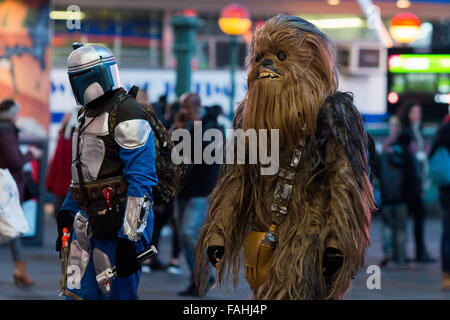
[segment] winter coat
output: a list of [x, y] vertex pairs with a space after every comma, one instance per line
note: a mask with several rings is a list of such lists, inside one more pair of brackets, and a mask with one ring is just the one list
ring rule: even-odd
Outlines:
[[27, 152], [24, 156], [19, 149], [18, 130], [12, 122], [0, 120], [0, 168], [9, 170], [17, 185], [21, 202], [23, 202], [25, 185], [25, 177], [23, 169], [24, 164], [25, 164], [33, 159], [31, 152]]

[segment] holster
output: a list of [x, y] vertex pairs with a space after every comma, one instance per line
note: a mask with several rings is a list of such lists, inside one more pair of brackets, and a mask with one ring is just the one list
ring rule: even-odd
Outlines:
[[113, 196], [111, 209], [109, 209], [105, 200], [103, 199], [91, 201], [87, 204], [86, 213], [88, 218], [90, 229], [94, 238], [101, 239], [116, 239], [122, 225], [125, 211], [125, 198], [121, 199], [121, 197]]
[[61, 294], [65, 294], [66, 290], [67, 276], [67, 272], [69, 253], [69, 246], [65, 246], [67, 247], [62, 247], [60, 253], [60, 259], [62, 271], [61, 275], [60, 284], [60, 290]]
[[267, 233], [261, 232], [251, 231], [247, 236], [244, 247], [244, 262], [245, 268], [244, 273], [245, 277], [251, 288], [255, 291], [263, 284], [267, 277], [267, 273], [270, 266], [272, 255], [273, 257], [273, 248], [269, 245], [265, 245], [261, 243]]

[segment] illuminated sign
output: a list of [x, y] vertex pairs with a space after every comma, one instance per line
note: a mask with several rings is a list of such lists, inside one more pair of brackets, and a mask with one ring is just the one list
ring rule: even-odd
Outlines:
[[401, 54], [397, 55], [391, 55], [388, 60], [388, 66], [389, 72], [394, 73], [450, 73], [450, 54]]
[[419, 37], [421, 23], [418, 17], [411, 13], [404, 12], [396, 15], [392, 18], [390, 26], [390, 32], [393, 38], [397, 41], [401, 43], [409, 43], [414, 41]]
[[247, 9], [243, 6], [238, 4], [230, 4], [222, 10], [220, 16], [219, 21], [219, 26], [222, 31], [227, 34], [232, 35], [243, 35], [246, 31], [250, 29], [251, 25], [251, 21], [250, 16]]

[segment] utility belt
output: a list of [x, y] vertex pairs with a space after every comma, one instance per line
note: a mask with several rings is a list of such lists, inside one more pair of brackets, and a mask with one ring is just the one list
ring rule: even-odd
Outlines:
[[95, 238], [102, 239], [107, 239], [116, 238], [122, 226], [124, 216], [127, 191], [128, 184], [123, 177], [115, 177], [104, 179], [84, 184], [86, 199], [83, 201], [82, 191], [79, 185], [73, 185], [70, 187], [73, 199], [78, 202], [82, 211], [87, 215], [89, 223], [89, 228]]
[[[119, 176], [95, 181], [95, 182], [84, 183], [84, 189], [86, 190], [87, 202], [104, 199], [103, 191], [107, 188], [111, 188], [114, 195], [123, 195], [124, 198], [127, 192], [128, 184], [123, 176]], [[81, 189], [79, 185], [71, 185], [70, 189], [72, 193], [72, 198], [76, 201], [81, 205], [82, 201]]]

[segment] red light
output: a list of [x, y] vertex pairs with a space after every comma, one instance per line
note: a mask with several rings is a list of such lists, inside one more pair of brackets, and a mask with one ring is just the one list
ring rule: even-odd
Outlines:
[[421, 23], [419, 18], [415, 15], [411, 13], [405, 12], [396, 15], [392, 18], [390, 26], [409, 26], [420, 27]]
[[399, 97], [397, 93], [395, 92], [390, 92], [387, 97], [388, 102], [392, 104], [394, 104], [398, 102], [399, 101]]
[[264, 26], [265, 22], [260, 20], [261, 21], [257, 21], [256, 24], [255, 30], [257, 30], [263, 26]]
[[188, 17], [192, 17], [197, 16], [197, 13], [195, 9], [187, 9], [183, 10], [183, 12], [184, 16]]
[[250, 17], [249, 13], [245, 7], [239, 4], [237, 4], [233, 3], [224, 8], [221, 12], [220, 17], [234, 18], [238, 18], [249, 19]]
[[388, 60], [388, 64], [389, 68], [395, 68], [399, 66], [401, 62], [400, 60], [400, 56], [398, 55], [391, 55]]
[[192, 57], [191, 64], [191, 70], [193, 71], [197, 71], [198, 69], [198, 60], [195, 56], [193, 59]]

